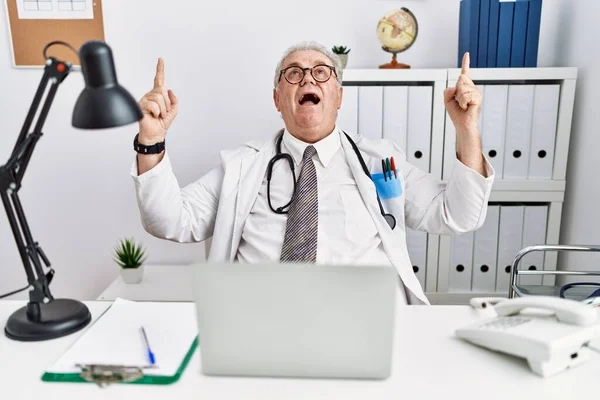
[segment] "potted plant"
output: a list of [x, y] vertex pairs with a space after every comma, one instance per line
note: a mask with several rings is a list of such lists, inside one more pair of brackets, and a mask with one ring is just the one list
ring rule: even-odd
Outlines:
[[349, 51], [350, 53], [350, 49], [345, 46], [333, 46], [332, 51], [340, 58], [342, 66], [342, 68], [345, 68], [347, 64], [348, 56]]
[[143, 275], [144, 263], [146, 259], [145, 251], [140, 244], [138, 244], [132, 239], [126, 238], [120, 240], [115, 250], [115, 261], [120, 267], [121, 274], [122, 278], [125, 283], [137, 283], [141, 282]]

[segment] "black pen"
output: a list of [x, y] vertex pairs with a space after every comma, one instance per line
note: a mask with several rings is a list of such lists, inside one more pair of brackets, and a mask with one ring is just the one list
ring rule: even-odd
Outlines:
[[384, 159], [382, 159], [382, 168], [385, 181], [387, 181], [386, 164]]

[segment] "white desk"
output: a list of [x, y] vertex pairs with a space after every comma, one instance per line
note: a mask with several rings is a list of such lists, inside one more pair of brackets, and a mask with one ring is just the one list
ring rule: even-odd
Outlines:
[[129, 300], [136, 301], [193, 301], [193, 290], [192, 286], [193, 270], [191, 265], [148, 265], [144, 267], [143, 279], [140, 283], [134, 284], [128, 284], [123, 281], [120, 275], [104, 290], [98, 298], [98, 300], [108, 300], [113, 301], [118, 297]]
[[[72, 399], [167, 399], [287, 399], [395, 399], [497, 399], [558, 400], [591, 398], [598, 392], [598, 374], [600, 370], [600, 354], [592, 354], [592, 359], [583, 365], [550, 378], [543, 379], [531, 373], [526, 363], [519, 359], [487, 351], [453, 338], [454, 328], [490, 315], [488, 311], [478, 311], [466, 306], [409, 306], [398, 311], [394, 361], [392, 377], [384, 381], [290, 379], [274, 378], [208, 377], [201, 375], [199, 353], [195, 354], [180, 380], [167, 386], [119, 384], [102, 389], [93, 384], [55, 383], [42, 382], [40, 378], [44, 370], [81, 335], [81, 331], [70, 336], [45, 342], [24, 343], [9, 340], [3, 334], [0, 338], [0, 398], [57, 400]], [[21, 301], [0, 301], [0, 323], [4, 326], [6, 320], [13, 311], [25, 304]], [[94, 319], [111, 303], [107, 302], [87, 302]]]

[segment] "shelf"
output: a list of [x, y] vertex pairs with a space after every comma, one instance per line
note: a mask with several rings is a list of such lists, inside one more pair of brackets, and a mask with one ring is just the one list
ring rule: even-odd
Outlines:
[[[493, 184], [493, 192], [503, 192], [505, 191], [510, 192], [564, 192], [566, 188], [566, 181], [562, 180], [510, 180], [496, 179]], [[448, 182], [448, 180], [443, 180], [444, 184]]]
[[494, 181], [493, 188], [494, 191], [517, 191], [536, 192], [540, 191], [551, 192], [561, 192], [566, 190], [566, 181], [562, 180], [507, 180], [499, 179]]
[[[471, 78], [475, 81], [483, 81], [490, 80], [496, 81], [533, 80], [552, 80], [577, 79], [577, 68], [573, 67], [562, 67], [560, 68], [471, 68]], [[461, 69], [458, 68], [448, 69], [448, 81], [456, 81], [461, 73]]]
[[503, 202], [520, 203], [543, 202], [564, 202], [564, 192], [560, 191], [500, 191], [492, 190], [489, 200], [491, 202]]
[[508, 298], [508, 290], [501, 292], [489, 292], [485, 293], [471, 292], [426, 292], [425, 294], [428, 299], [432, 305], [440, 304], [445, 305], [469, 305], [470, 298], [479, 297], [499, 297]]
[[343, 73], [343, 85], [364, 83], [384, 85], [389, 82], [423, 82], [446, 81], [447, 73], [447, 69], [400, 69], [396, 70], [384, 69], [345, 69]]

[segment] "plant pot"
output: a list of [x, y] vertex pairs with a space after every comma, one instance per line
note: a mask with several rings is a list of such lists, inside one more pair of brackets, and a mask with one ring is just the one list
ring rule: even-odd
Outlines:
[[348, 58], [348, 54], [337, 54], [340, 59], [342, 67], [342, 69], [345, 69], [347, 65]]
[[121, 276], [124, 282], [130, 284], [136, 284], [142, 282], [143, 275], [144, 265], [137, 268], [120, 268]]

